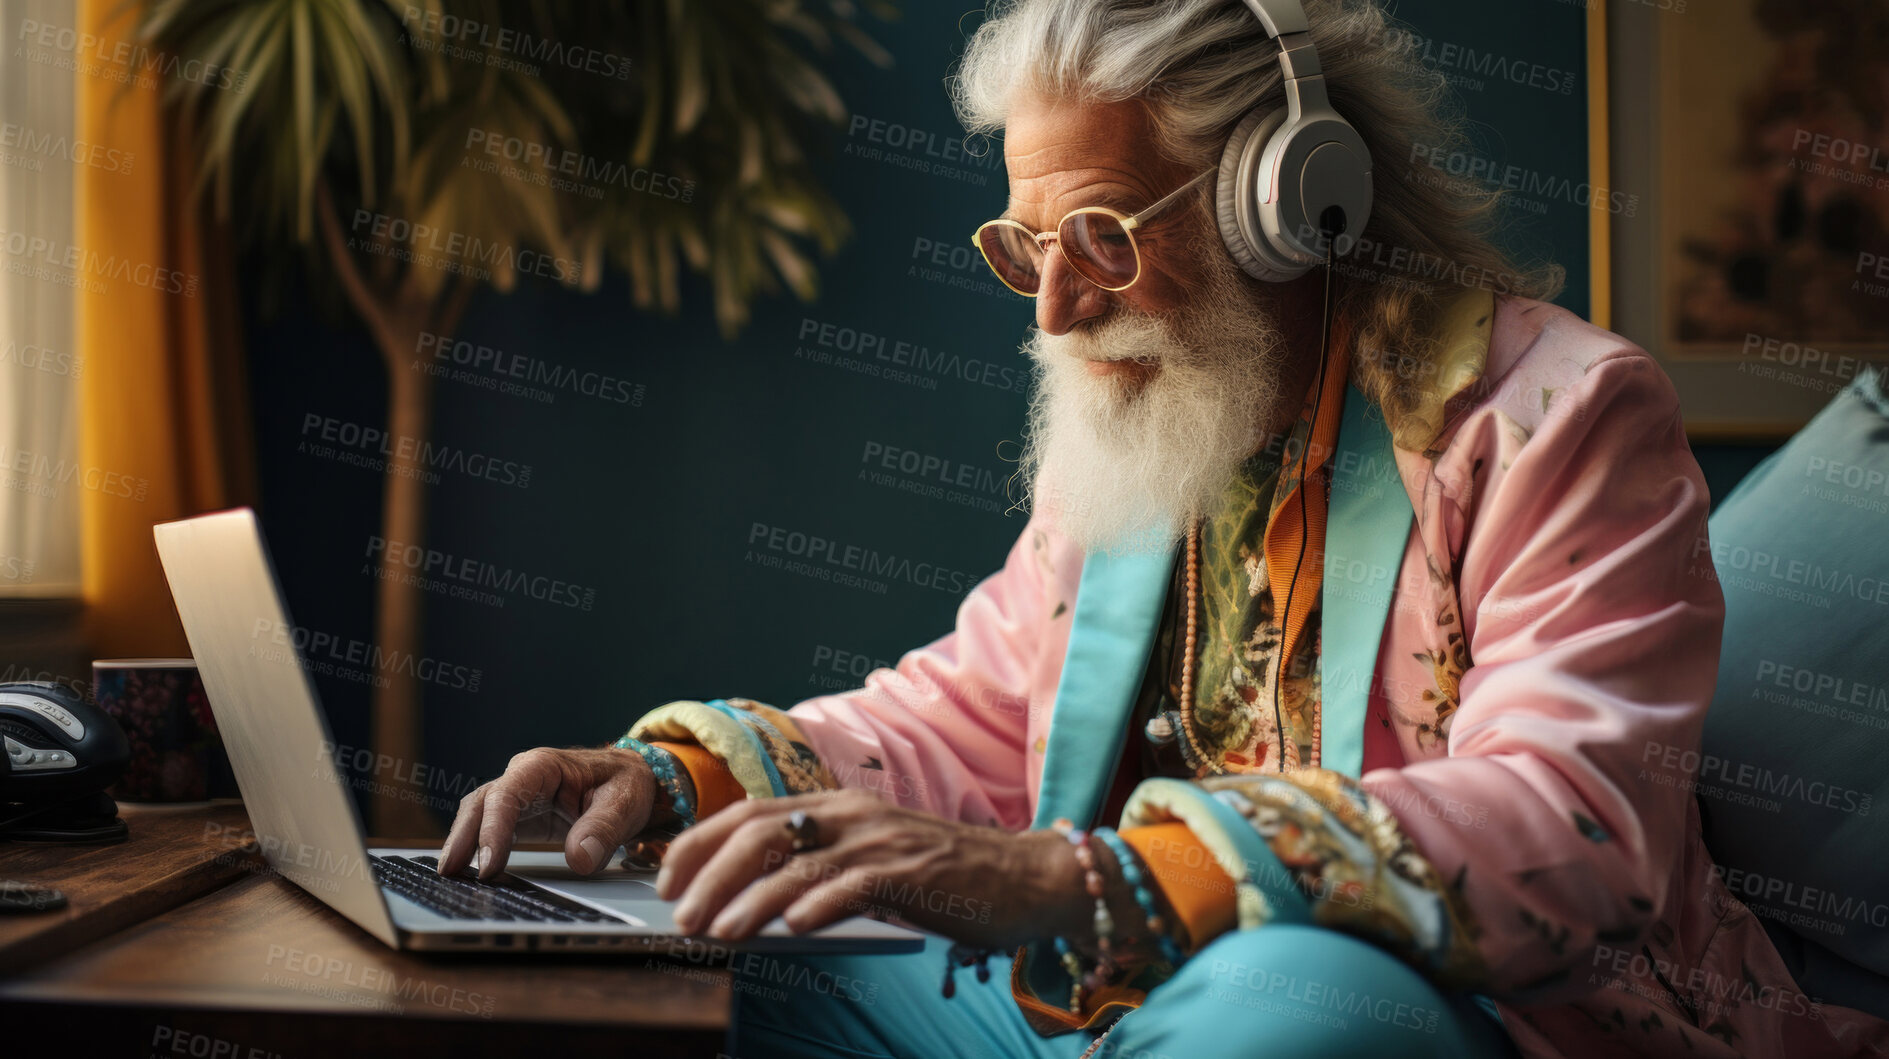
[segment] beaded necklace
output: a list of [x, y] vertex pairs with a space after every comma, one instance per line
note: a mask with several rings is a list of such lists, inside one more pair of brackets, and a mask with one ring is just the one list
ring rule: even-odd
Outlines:
[[[1194, 669], [1197, 643], [1201, 522], [1197, 519], [1190, 524], [1187, 537], [1185, 594], [1186, 610], [1179, 721], [1180, 734], [1197, 761], [1204, 762], [1215, 775], [1226, 772], [1225, 767], [1206, 754], [1196, 738], [1192, 721], [1194, 694]], [[1320, 717], [1315, 713], [1312, 726], [1311, 767], [1319, 767], [1321, 748]], [[1271, 667], [1274, 686], [1285, 679], [1285, 646], [1282, 627], [1281, 651], [1275, 655]], [[1291, 736], [1282, 726], [1278, 734], [1281, 746], [1280, 765], [1284, 768], [1284, 744]], [[1157, 719], [1150, 721], [1151, 735]]]

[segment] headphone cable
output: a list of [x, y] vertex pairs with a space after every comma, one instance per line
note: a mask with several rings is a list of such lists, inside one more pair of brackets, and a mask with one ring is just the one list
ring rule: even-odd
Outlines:
[[1328, 359], [1334, 234], [1328, 228], [1325, 233], [1327, 253], [1325, 264], [1319, 364], [1316, 380], [1311, 418], [1300, 459], [1301, 469], [1298, 490], [1301, 521], [1301, 540], [1280, 618], [1281, 635], [1279, 661], [1276, 668], [1274, 701], [1275, 729], [1279, 734], [1281, 752], [1280, 771], [1285, 771], [1285, 746], [1288, 735], [1283, 722], [1281, 703], [1283, 687], [1286, 677], [1284, 657], [1289, 648], [1289, 624], [1291, 605], [1305, 556], [1309, 533], [1306, 491], [1309, 487], [1305, 470], [1311, 447], [1315, 442], [1317, 421], [1322, 401], [1326, 364]]

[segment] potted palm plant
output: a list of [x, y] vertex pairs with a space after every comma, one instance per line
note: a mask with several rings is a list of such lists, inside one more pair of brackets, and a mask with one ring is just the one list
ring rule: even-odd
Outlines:
[[[192, 143], [196, 184], [245, 245], [302, 247], [310, 275], [330, 280], [384, 355], [389, 437], [424, 441], [430, 433], [432, 376], [409, 367], [419, 341], [449, 341], [477, 289], [511, 290], [522, 272], [593, 290], [609, 263], [627, 277], [636, 307], [673, 312], [681, 308], [680, 278], [686, 269], [709, 279], [715, 320], [726, 337], [740, 329], [755, 298], [787, 290], [805, 300], [817, 292], [813, 252], [831, 253], [848, 232], [843, 212], [818, 183], [807, 158], [815, 139], [847, 113], [819, 62], [841, 42], [884, 66], [890, 58], [856, 23], [860, 9], [893, 18], [894, 0], [649, 0], [620, 4], [482, 0], [145, 0], [139, 31], [150, 46], [242, 72], [241, 90], [179, 79], [169, 85], [168, 109]], [[417, 679], [392, 674], [372, 697], [373, 736], [378, 752], [412, 762], [422, 750], [423, 718]], [[417, 451], [398, 446], [386, 462], [382, 538], [423, 541], [428, 499]], [[382, 650], [421, 655], [423, 597], [381, 558], [375, 633]], [[430, 824], [418, 804], [383, 783], [370, 819], [381, 833], [417, 833]]]

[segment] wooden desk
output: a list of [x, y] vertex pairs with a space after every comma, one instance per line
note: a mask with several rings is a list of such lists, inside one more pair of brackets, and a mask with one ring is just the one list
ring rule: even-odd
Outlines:
[[731, 998], [727, 973], [636, 956], [522, 959], [510, 956], [422, 957], [388, 948], [267, 867], [257, 852], [240, 804], [169, 808], [123, 806], [132, 838], [117, 846], [69, 847], [0, 844], [0, 878], [59, 887], [70, 900], [64, 911], [0, 917], [0, 1022], [10, 1040], [29, 1026], [57, 1027], [57, 1035], [15, 1054], [93, 1056], [215, 1055], [233, 1059], [510, 1054], [716, 1056], [722, 1042]]

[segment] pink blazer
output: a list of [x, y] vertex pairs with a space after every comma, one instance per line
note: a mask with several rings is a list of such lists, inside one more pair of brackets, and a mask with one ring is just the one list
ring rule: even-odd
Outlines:
[[[1477, 340], [1456, 345], [1439, 372], [1432, 419], [1393, 426], [1398, 468], [1416, 517], [1396, 577], [1365, 720], [1363, 786], [1390, 808], [1418, 850], [1461, 888], [1507, 1029], [1528, 1056], [1884, 1054], [1889, 1030], [1881, 1021], [1803, 996], [1755, 918], [1712, 872], [1688, 778], [1668, 763], [1697, 748], [1717, 669], [1724, 606], [1706, 547], [1707, 489], [1688, 447], [1673, 386], [1652, 358], [1627, 341], [1546, 303], [1498, 296]], [[788, 712], [837, 781], [948, 817], [1021, 829], [1032, 820], [1084, 555], [1040, 512], [1027, 522], [1001, 569], [978, 585], [959, 608], [955, 630], [867, 677], [863, 689], [805, 700]]]

